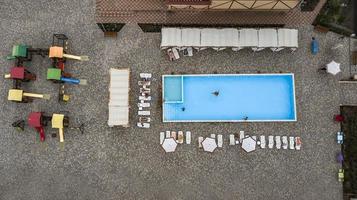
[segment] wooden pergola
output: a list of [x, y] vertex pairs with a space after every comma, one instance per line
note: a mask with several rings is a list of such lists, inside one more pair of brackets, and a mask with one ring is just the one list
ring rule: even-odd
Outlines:
[[168, 5], [168, 9], [173, 10], [192, 10], [196, 9], [201, 10], [244, 10], [265, 11], [270, 11], [268, 10], [274, 11], [278, 10], [279, 11], [290, 10], [294, 8], [299, 4], [301, 0], [166, 0], [166, 4]]

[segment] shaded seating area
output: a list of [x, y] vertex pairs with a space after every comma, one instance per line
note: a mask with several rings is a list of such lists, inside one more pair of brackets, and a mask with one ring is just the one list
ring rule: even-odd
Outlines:
[[109, 91], [110, 95], [109, 102], [109, 112], [108, 125], [111, 127], [116, 126], [120, 126], [129, 127], [129, 94], [130, 86], [129, 88], [130, 73], [130, 69], [118, 69], [110, 68], [110, 84]]
[[211, 48], [218, 51], [230, 48], [234, 51], [238, 51], [245, 48], [250, 48], [254, 51], [260, 51], [269, 48], [273, 51], [280, 51], [287, 48], [294, 51], [298, 48], [298, 30], [294, 29], [278, 28], [280, 29], [272, 28], [250, 28], [246, 29], [228, 28], [173, 28], [162, 28], [162, 34], [161, 47], [162, 49], [191, 47], [200, 50]]

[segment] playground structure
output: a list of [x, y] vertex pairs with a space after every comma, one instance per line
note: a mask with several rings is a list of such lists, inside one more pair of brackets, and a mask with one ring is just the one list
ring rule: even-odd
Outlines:
[[46, 95], [35, 94], [23, 92], [20, 92], [21, 88], [22, 82], [28, 82], [36, 80], [36, 75], [28, 70], [24, 67], [25, 62], [31, 62], [34, 55], [39, 55], [45, 58], [47, 56], [51, 59], [52, 63], [47, 72], [47, 79], [55, 83], [60, 84], [59, 91], [59, 101], [68, 102], [71, 97], [65, 93], [65, 88], [64, 84], [69, 84], [86, 85], [87, 81], [84, 79], [80, 79], [74, 78], [71, 74], [64, 71], [64, 65], [67, 59], [77, 60], [81, 61], [85, 61], [89, 60], [87, 56], [80, 56], [72, 55], [67, 53], [68, 49], [68, 37], [63, 34], [53, 34], [52, 43], [51, 48], [33, 48], [27, 45], [22, 44], [13, 46], [11, 55], [7, 56], [7, 60], [15, 60], [15, 67], [12, 67], [9, 74], [5, 74], [5, 78], [13, 80], [13, 91], [9, 91], [9, 95], [8, 99], [13, 101], [27, 103], [29, 98], [25, 97], [30, 97], [48, 99]]
[[37, 98], [49, 100], [50, 99], [50, 95], [46, 94], [39, 94], [35, 93], [25, 92], [23, 90], [19, 89], [10, 89], [8, 93], [8, 100], [11, 101], [25, 103], [32, 102], [32, 98]]
[[68, 46], [68, 37], [63, 34], [54, 34], [52, 40], [52, 45], [49, 50], [48, 54], [52, 61], [52, 66], [48, 68], [47, 73], [47, 80], [60, 84], [59, 91], [59, 100], [65, 102], [69, 101], [70, 97], [69, 95], [65, 93], [65, 88], [64, 84], [72, 84], [87, 85], [87, 81], [85, 79], [81, 79], [73, 78], [71, 74], [64, 72], [66, 59], [72, 59], [81, 61], [85, 61], [89, 60], [87, 56], [78, 56], [67, 54]]
[[[48, 126], [49, 122], [51, 122], [52, 128], [59, 129], [59, 134], [60, 142], [64, 142], [64, 133], [63, 131], [64, 127], [68, 127], [69, 125], [69, 118], [63, 114], [57, 114], [55, 113], [51, 116], [47, 116], [42, 112], [31, 112], [28, 117], [27, 121], [29, 126], [35, 128], [39, 134], [41, 142], [45, 141], [46, 136], [45, 135], [44, 127]], [[18, 120], [11, 125], [14, 127], [16, 127], [23, 131], [25, 126], [24, 120]]]
[[[52, 40], [52, 44], [50, 48], [34, 48], [22, 44], [13, 46], [11, 55], [7, 56], [7, 60], [15, 60], [15, 66], [11, 68], [9, 73], [4, 75], [4, 78], [13, 80], [13, 86], [8, 93], [8, 100], [11, 101], [25, 103], [32, 102], [33, 98], [50, 99], [50, 95], [46, 94], [33, 93], [24, 91], [22, 88], [22, 83], [25, 82], [35, 81], [37, 77], [35, 74], [26, 69], [25, 64], [31, 61], [34, 55], [39, 55], [44, 58], [47, 57], [51, 59], [51, 64], [47, 70], [47, 80], [49, 80], [60, 85], [59, 90], [59, 100], [66, 102], [69, 100], [69, 95], [65, 93], [65, 85], [69, 84], [86, 85], [88, 81], [81, 79], [73, 78], [71, 74], [64, 71], [66, 60], [69, 59], [81, 61], [87, 61], [89, 56], [79, 56], [68, 54], [68, 37], [63, 34], [54, 34]], [[58, 129], [59, 141], [64, 143], [64, 128], [69, 128], [69, 117], [64, 114], [57, 113], [53, 113], [52, 116], [45, 115], [44, 112], [31, 112], [27, 118], [27, 122], [29, 126], [36, 129], [42, 142], [44, 141], [46, 137], [44, 128], [51, 123], [51, 128]], [[11, 124], [23, 132], [25, 129], [25, 120], [18, 120]], [[78, 127], [73, 127], [69, 129], [79, 129], [83, 134], [83, 128], [84, 124]], [[57, 134], [52, 135], [56, 136]]]
[[45, 113], [39, 112], [31, 112], [28, 117], [28, 122], [29, 126], [35, 128], [38, 132], [40, 137], [40, 141], [44, 142], [45, 138], [45, 134], [44, 127], [46, 127], [51, 121], [52, 128], [59, 129], [59, 134], [60, 142], [64, 142], [64, 133], [63, 131], [64, 127], [68, 127], [69, 125], [69, 118], [67, 117], [63, 114], [57, 114], [55, 113], [51, 116], [47, 116], [43, 114]]

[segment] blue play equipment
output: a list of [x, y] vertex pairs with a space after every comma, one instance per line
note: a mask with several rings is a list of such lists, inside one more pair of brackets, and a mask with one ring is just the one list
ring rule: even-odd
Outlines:
[[318, 53], [319, 49], [319, 45], [317, 40], [313, 37], [312, 36], [311, 47], [311, 52], [314, 56], [315, 55]]

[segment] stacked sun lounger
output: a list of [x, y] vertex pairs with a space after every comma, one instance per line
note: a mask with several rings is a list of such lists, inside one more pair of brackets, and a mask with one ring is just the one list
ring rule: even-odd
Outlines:
[[137, 124], [138, 128], [150, 128], [150, 121], [151, 123], [150, 112], [151, 92], [150, 88], [152, 75], [151, 73], [140, 73], [140, 79], [138, 82], [139, 87], [140, 85], [140, 90], [139, 101], [137, 105], [139, 110], [138, 112], [139, 118]]
[[167, 131], [165, 132], [160, 132], [160, 144], [162, 144], [165, 138], [174, 138], [178, 144], [183, 144], [185, 139], [185, 141], [186, 144], [191, 144], [191, 133], [190, 131], [186, 131], [184, 134], [184, 131]]
[[[300, 150], [302, 145], [301, 137], [297, 137], [289, 136], [291, 137], [285, 136], [274, 136], [270, 135], [269, 137], [268, 135], [268, 147], [269, 149], [273, 149], [274, 147], [277, 149], [285, 149], [296, 150]], [[261, 148], [265, 148], [265, 136], [260, 136], [260, 144]], [[264, 143], [264, 144], [262, 147], [262, 143]]]

